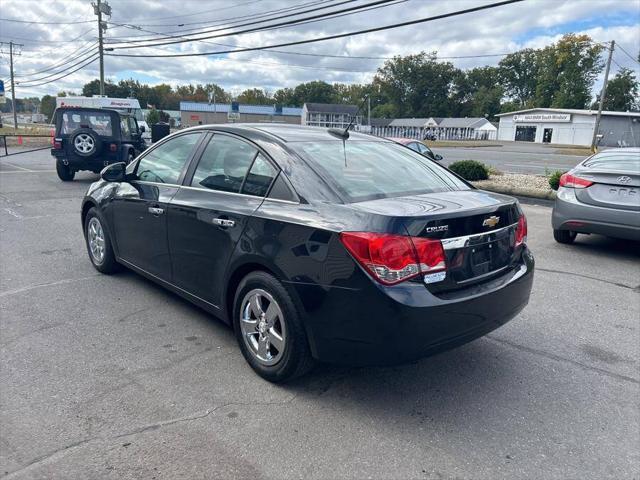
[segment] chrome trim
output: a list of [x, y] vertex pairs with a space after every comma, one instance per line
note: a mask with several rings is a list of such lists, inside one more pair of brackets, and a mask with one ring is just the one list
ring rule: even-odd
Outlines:
[[154, 215], [160, 215], [164, 213], [164, 209], [157, 207], [148, 207], [148, 212]]
[[442, 244], [444, 249], [447, 250], [457, 249], [466, 247], [471, 239], [483, 237], [489, 235], [498, 233], [511, 228], [517, 227], [517, 222], [510, 225], [495, 230], [463, 236], [451, 238], [441, 239]]
[[266, 197], [233, 192], [231, 192], [207, 188], [197, 187], [183, 185], [179, 187], [181, 188], [212, 193], [240, 196], [256, 199], [263, 199]]
[[235, 221], [227, 219], [220, 218], [216, 218], [211, 221], [215, 224], [215, 225], [227, 228], [232, 227], [235, 225]]

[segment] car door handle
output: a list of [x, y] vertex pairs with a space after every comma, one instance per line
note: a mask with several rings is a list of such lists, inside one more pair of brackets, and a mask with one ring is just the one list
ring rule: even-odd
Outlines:
[[160, 215], [164, 213], [164, 209], [157, 207], [149, 207], [148, 210], [148, 212], [156, 216]]
[[232, 227], [235, 225], [235, 221], [227, 219], [220, 218], [216, 218], [211, 221], [216, 225], [226, 228]]

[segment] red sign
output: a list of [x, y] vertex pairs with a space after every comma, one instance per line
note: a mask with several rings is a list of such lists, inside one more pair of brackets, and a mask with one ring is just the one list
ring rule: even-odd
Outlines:
[[200, 119], [199, 115], [190, 115], [190, 120], [200, 120]]

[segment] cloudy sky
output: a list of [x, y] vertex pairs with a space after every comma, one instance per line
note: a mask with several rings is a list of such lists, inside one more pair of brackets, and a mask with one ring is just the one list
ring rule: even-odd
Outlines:
[[[599, 43], [614, 40], [636, 59], [640, 48], [640, 0], [526, 0], [518, 3], [489, 10], [426, 23], [352, 37], [271, 50], [183, 58], [105, 57], [106, 76], [115, 81], [132, 78], [148, 83], [217, 83], [236, 94], [246, 87], [257, 87], [272, 90], [310, 80], [353, 83], [369, 81], [386, 57], [436, 50], [439, 57], [479, 57], [447, 59], [462, 68], [497, 64], [501, 57], [492, 55], [512, 52], [525, 47], [540, 47], [553, 42], [567, 32], [586, 33]], [[15, 62], [18, 97], [54, 94], [62, 90], [79, 90], [84, 83], [98, 76], [98, 62], [94, 63], [62, 79], [43, 85], [38, 84], [56, 79], [67, 68], [91, 56], [98, 32], [90, 0], [0, 0], [0, 41], [24, 44]], [[368, 4], [373, 0], [167, 0], [111, 0], [112, 13], [105, 40], [116, 47], [139, 45], [142, 39], [190, 35], [199, 37], [229, 33], [226, 26], [263, 20], [269, 16], [287, 16], [277, 22]], [[114, 49], [113, 53], [146, 54], [166, 54], [182, 52], [212, 52], [231, 48], [276, 44], [381, 26], [445, 13], [491, 3], [496, 0], [396, 0], [384, 7], [331, 19], [296, 26], [180, 44], [131, 49]], [[634, 69], [639, 77], [638, 64], [619, 49], [614, 54], [613, 75], [621, 65]], [[0, 52], [0, 77], [8, 87], [9, 72], [8, 45], [2, 45]], [[329, 8], [293, 17], [294, 9], [309, 10], [324, 6]], [[216, 33], [198, 34], [199, 31], [214, 29]], [[268, 25], [263, 23], [243, 28]]]

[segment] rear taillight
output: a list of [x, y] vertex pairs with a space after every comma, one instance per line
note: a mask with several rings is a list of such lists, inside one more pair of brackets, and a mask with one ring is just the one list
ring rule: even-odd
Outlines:
[[110, 146], [110, 151], [112, 152], [116, 152], [118, 147], [117, 148], [117, 144], [113, 143], [111, 143]]
[[575, 188], [579, 189], [588, 187], [593, 184], [593, 182], [576, 176], [569, 173], [565, 173], [560, 177], [559, 184], [560, 187]]
[[446, 268], [444, 249], [440, 240], [420, 238], [389, 234], [365, 232], [342, 232], [340, 236], [341, 241], [357, 262], [361, 265], [379, 282], [388, 285], [396, 284], [421, 274], [442, 271]]
[[57, 150], [61, 150], [62, 148], [62, 139], [58, 138], [54, 138], [53, 141], [53, 149]]
[[515, 248], [527, 242], [527, 223], [525, 215], [521, 214], [518, 221], [515, 234]]

